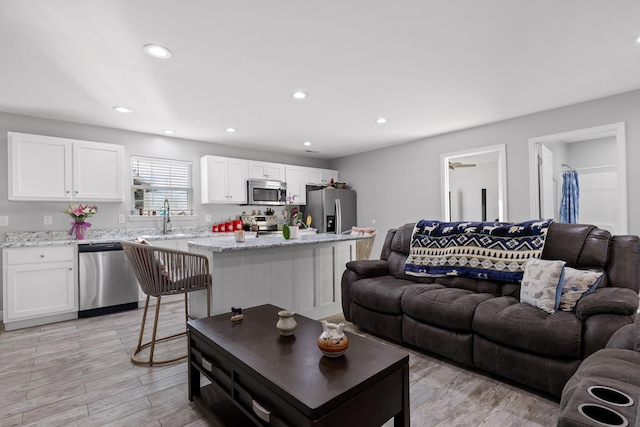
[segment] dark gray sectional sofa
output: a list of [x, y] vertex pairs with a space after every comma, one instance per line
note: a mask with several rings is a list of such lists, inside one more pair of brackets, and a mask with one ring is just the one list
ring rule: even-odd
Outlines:
[[351, 261], [342, 277], [342, 304], [345, 318], [363, 329], [383, 337], [443, 356], [457, 362], [508, 378], [559, 397], [565, 384], [574, 373], [584, 358], [604, 347], [612, 334], [620, 328], [633, 322], [638, 308], [638, 292], [640, 285], [640, 239], [636, 236], [613, 236], [607, 231], [589, 225], [552, 223], [549, 228], [542, 258], [552, 260], [565, 260], [568, 267], [604, 271], [603, 278], [595, 291], [581, 299], [573, 312], [558, 311], [554, 315], [519, 301], [520, 284], [462, 277], [418, 277], [406, 275], [403, 271], [405, 260], [409, 254], [412, 232], [415, 224], [411, 223], [388, 231], [379, 260]]
[[625, 419], [629, 426], [639, 425], [640, 389], [640, 316], [636, 316], [635, 324], [625, 326], [614, 333], [604, 349], [598, 350], [583, 361], [576, 372], [566, 384], [562, 393], [560, 406], [562, 411], [558, 423], [559, 427], [599, 426], [604, 424], [617, 425], [625, 425]]

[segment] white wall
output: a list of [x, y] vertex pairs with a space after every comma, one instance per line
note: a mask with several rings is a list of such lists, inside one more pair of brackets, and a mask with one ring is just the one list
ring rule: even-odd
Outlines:
[[[24, 202], [8, 201], [7, 150], [7, 132], [11, 131], [124, 145], [127, 164], [129, 164], [131, 155], [136, 155], [183, 160], [194, 162], [194, 213], [199, 216], [195, 221], [175, 221], [174, 226], [206, 225], [205, 214], [211, 214], [213, 223], [239, 215], [246, 210], [251, 210], [251, 206], [211, 204], [200, 205], [200, 157], [206, 155], [215, 155], [305, 166], [327, 168], [329, 164], [327, 160], [314, 159], [304, 156], [287, 155], [243, 149], [217, 144], [113, 129], [31, 117], [0, 112], [0, 165], [4, 165], [0, 171], [0, 215], [9, 215], [9, 227], [0, 227], [0, 241], [5, 242], [6, 232], [27, 231], [48, 231], [69, 229], [70, 217], [61, 211], [66, 207], [65, 202]], [[97, 203], [100, 212], [90, 218], [93, 229], [154, 227], [161, 224], [159, 219], [118, 224], [118, 214], [129, 214], [132, 205], [128, 190], [131, 182], [126, 181], [125, 186], [126, 195], [124, 203], [113, 203], [103, 202]], [[51, 215], [54, 219], [52, 225], [44, 225], [44, 215]], [[126, 175], [131, 176], [128, 169]]]
[[[358, 191], [358, 225], [371, 226], [373, 219], [380, 235], [373, 248], [372, 258], [378, 258], [387, 229], [424, 218], [440, 219], [441, 189], [439, 164], [440, 154], [506, 143], [508, 200], [507, 213], [509, 221], [523, 221], [529, 219], [529, 178], [528, 139], [553, 134], [619, 122], [626, 122], [628, 202], [629, 233], [640, 234], [640, 193], [633, 191], [635, 183], [640, 182], [640, 168], [634, 167], [640, 160], [640, 90], [625, 93], [452, 133], [435, 136], [413, 142], [332, 160], [332, 167], [339, 170], [340, 179]], [[388, 125], [393, 126], [393, 121], [389, 120]]]

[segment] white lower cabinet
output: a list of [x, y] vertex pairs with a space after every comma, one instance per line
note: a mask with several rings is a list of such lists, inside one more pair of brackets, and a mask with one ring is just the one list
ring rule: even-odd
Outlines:
[[78, 305], [77, 288], [77, 246], [73, 245], [62, 246], [19, 248], [4, 248], [3, 253], [3, 321], [7, 330], [77, 318]]

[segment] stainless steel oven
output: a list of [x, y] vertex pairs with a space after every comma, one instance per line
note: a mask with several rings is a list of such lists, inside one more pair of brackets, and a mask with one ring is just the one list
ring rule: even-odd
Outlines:
[[284, 205], [286, 196], [286, 182], [267, 180], [248, 180], [247, 185], [248, 191], [247, 196], [247, 205]]

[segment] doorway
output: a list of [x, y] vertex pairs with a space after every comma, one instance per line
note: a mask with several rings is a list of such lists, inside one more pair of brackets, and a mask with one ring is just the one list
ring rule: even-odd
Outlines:
[[625, 153], [625, 131], [624, 122], [609, 125], [529, 139], [531, 212], [532, 218], [549, 218], [560, 219], [560, 207], [564, 174], [574, 171], [578, 174], [579, 192], [579, 223], [591, 224], [615, 234], [627, 234], [626, 170]]
[[506, 156], [506, 148], [504, 144], [451, 153], [441, 154], [442, 200], [442, 217], [444, 221], [507, 221]]

